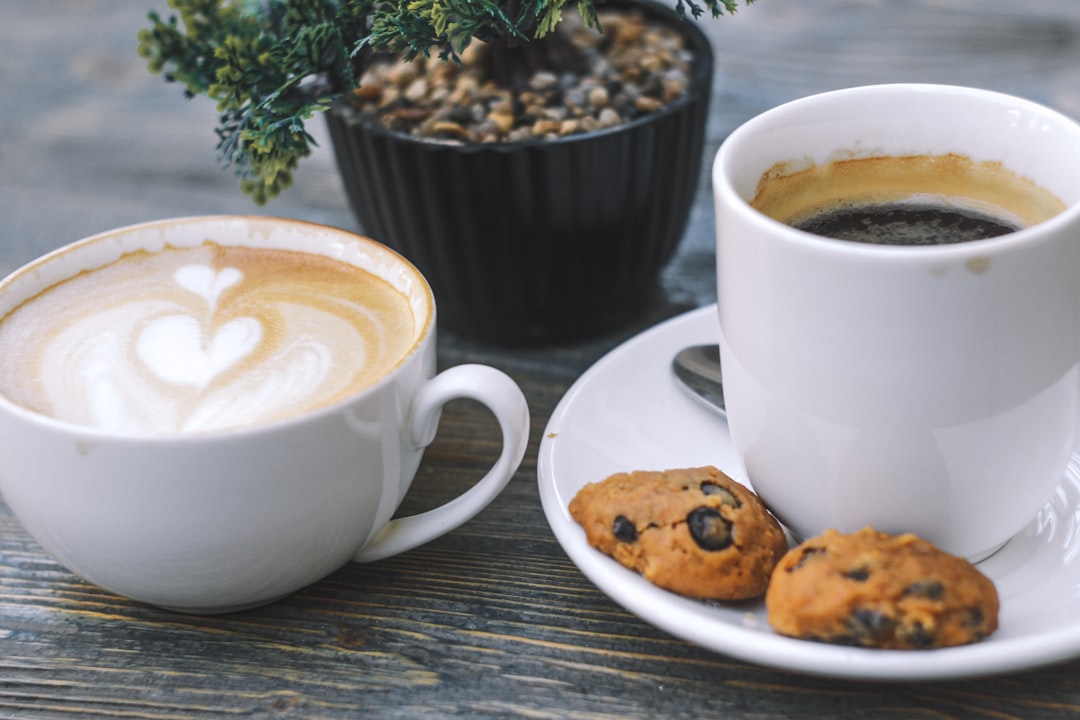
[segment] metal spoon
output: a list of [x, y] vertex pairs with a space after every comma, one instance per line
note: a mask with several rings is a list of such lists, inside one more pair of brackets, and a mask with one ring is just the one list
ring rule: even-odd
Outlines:
[[691, 397], [706, 407], [722, 416], [726, 416], [718, 345], [700, 345], [686, 348], [677, 353], [672, 362], [673, 373], [682, 387], [687, 390]]

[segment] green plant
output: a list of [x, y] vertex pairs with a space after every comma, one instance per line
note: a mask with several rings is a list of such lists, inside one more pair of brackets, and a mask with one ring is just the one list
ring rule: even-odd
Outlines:
[[[357, 86], [358, 66], [366, 52], [379, 52], [407, 60], [432, 53], [454, 61], [475, 37], [499, 47], [502, 53], [492, 62], [513, 78], [513, 67], [542, 67], [560, 56], [557, 28], [568, 0], [168, 0], [174, 13], [165, 18], [153, 11], [148, 14], [151, 26], [140, 31], [138, 50], [152, 72], [162, 72], [167, 80], [182, 84], [188, 97], [204, 94], [216, 101], [220, 119], [216, 130], [221, 160], [240, 175], [242, 189], [261, 205], [291, 185], [299, 160], [310, 153], [315, 141], [305, 129], [305, 121], [328, 108], [338, 96]], [[737, 0], [675, 0], [679, 15], [699, 18], [707, 11], [714, 17], [736, 11]], [[600, 31], [593, 0], [576, 0], [576, 8], [587, 24]]]

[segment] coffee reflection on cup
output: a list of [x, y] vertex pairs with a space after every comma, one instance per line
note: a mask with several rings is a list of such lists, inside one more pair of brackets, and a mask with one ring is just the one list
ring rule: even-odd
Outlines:
[[[188, 612], [225, 612], [270, 602], [317, 580], [348, 561], [377, 560], [427, 542], [468, 520], [500, 493], [523, 457], [529, 425], [524, 396], [506, 375], [490, 367], [467, 364], [435, 374], [433, 297], [424, 279], [408, 262], [381, 244], [340, 230], [286, 219], [225, 216], [168, 220], [116, 230], [65, 247], [11, 274], [0, 286], [0, 490], [26, 529], [64, 565], [93, 583], [137, 600]], [[477, 400], [492, 409], [503, 435], [502, 452], [487, 475], [456, 499], [425, 514], [390, 520], [411, 484], [424, 447], [433, 439], [442, 405], [458, 396]]]
[[1044, 107], [1002, 94], [948, 86], [894, 85], [850, 89], [797, 100], [750, 120], [725, 140], [712, 167], [717, 219], [717, 268], [720, 341], [730, 432], [748, 479], [779, 518], [798, 536], [811, 536], [831, 527], [850, 532], [869, 524], [890, 532], [916, 532], [952, 552], [976, 559], [990, 553], [1032, 520], [1060, 482], [1077, 440], [1080, 390], [1080, 179], [1080, 125]]

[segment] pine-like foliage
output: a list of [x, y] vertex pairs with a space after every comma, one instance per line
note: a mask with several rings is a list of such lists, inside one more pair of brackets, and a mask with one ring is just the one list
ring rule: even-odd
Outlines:
[[[220, 158], [240, 175], [242, 189], [261, 205], [291, 185], [299, 160], [309, 154], [315, 141], [305, 129], [305, 121], [327, 108], [342, 93], [357, 85], [357, 60], [366, 48], [408, 59], [433, 53], [454, 60], [473, 38], [509, 44], [539, 42], [559, 25], [567, 0], [167, 0], [173, 13], [165, 17], [154, 11], [149, 12], [150, 27], [140, 30], [138, 50], [152, 72], [162, 72], [167, 80], [181, 83], [190, 97], [204, 94], [216, 101], [220, 119], [217, 129]], [[708, 12], [714, 17], [736, 11], [736, 0], [676, 0], [677, 12], [697, 18]], [[584, 21], [598, 29], [593, 0], [575, 0]]]

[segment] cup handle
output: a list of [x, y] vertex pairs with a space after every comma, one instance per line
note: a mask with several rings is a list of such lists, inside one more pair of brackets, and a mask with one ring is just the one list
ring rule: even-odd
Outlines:
[[357, 562], [371, 562], [407, 551], [447, 533], [466, 522], [488, 505], [506, 486], [523, 459], [529, 437], [530, 419], [525, 397], [515, 382], [503, 372], [488, 366], [476, 364], [464, 364], [443, 371], [425, 384], [413, 400], [409, 423], [412, 440], [420, 447], [426, 447], [434, 440], [442, 408], [450, 400], [464, 398], [476, 400], [490, 409], [500, 426], [503, 440], [501, 455], [485, 476], [466, 492], [441, 506], [420, 514], [393, 519], [367, 544], [352, 559]]

